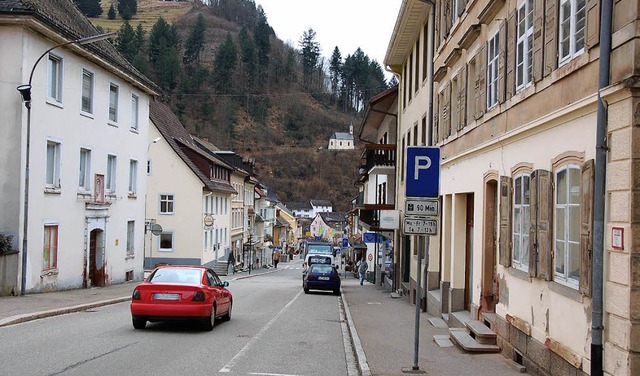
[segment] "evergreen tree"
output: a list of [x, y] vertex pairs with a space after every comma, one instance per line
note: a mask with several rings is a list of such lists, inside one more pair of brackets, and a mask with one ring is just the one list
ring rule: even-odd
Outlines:
[[164, 89], [172, 89], [176, 87], [180, 68], [180, 64], [178, 56], [179, 40], [177, 30], [174, 25], [169, 25], [161, 16], [150, 31], [148, 53], [150, 66], [155, 75], [157, 83]]
[[111, 4], [111, 5], [108, 12], [108, 19], [110, 20], [114, 20], [116, 18], [116, 14], [115, 9], [113, 4]]
[[339, 94], [338, 92], [340, 85], [340, 79], [342, 75], [343, 66], [342, 57], [340, 52], [337, 46], [334, 49], [330, 59], [329, 66], [330, 84], [331, 96], [333, 99], [334, 103]]
[[87, 17], [92, 18], [99, 17], [103, 12], [102, 8], [100, 4], [100, 0], [74, 0], [74, 2], [80, 11]]
[[303, 79], [304, 83], [307, 88], [312, 84], [312, 75], [318, 65], [318, 59], [320, 55], [320, 47], [319, 42], [316, 41], [316, 32], [310, 28], [304, 32], [299, 41], [300, 52], [301, 56], [303, 75]]
[[115, 43], [117, 49], [129, 62], [133, 62], [133, 61], [139, 50], [139, 49], [136, 43], [136, 39], [135, 32], [128, 22], [129, 21], [125, 21], [123, 25], [119, 29]]
[[254, 31], [254, 39], [257, 52], [257, 56], [259, 65], [263, 67], [267, 67], [269, 63], [269, 55], [271, 46], [270, 43], [270, 36], [273, 32], [271, 28], [268, 24], [266, 15], [262, 7], [258, 6], [258, 13], [257, 22]]
[[228, 31], [225, 41], [218, 47], [215, 56], [213, 72], [214, 88], [218, 93], [232, 93], [233, 74], [237, 60], [237, 51], [236, 46], [231, 37], [231, 35]]
[[252, 85], [257, 72], [257, 60], [255, 47], [253, 41], [249, 35], [245, 26], [239, 31], [239, 44], [241, 60], [245, 76], [245, 91], [249, 89]]
[[[137, 14], [137, 0], [118, 0], [117, 7], [118, 13], [124, 18], [125, 9], [128, 7], [128, 12], [129, 12], [131, 16]], [[130, 16], [129, 19], [131, 18]]]
[[199, 14], [195, 22], [190, 31], [190, 33], [186, 41], [184, 46], [185, 50], [183, 58], [183, 62], [186, 64], [199, 61], [200, 53], [204, 48], [204, 42], [206, 27], [203, 15]]
[[127, 4], [127, 7], [126, 5], [121, 13], [121, 17], [125, 20], [128, 21], [129, 19], [130, 21], [133, 16], [133, 14], [129, 6]]

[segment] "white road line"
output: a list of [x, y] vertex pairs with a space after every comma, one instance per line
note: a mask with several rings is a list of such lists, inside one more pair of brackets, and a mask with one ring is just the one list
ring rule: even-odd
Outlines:
[[293, 304], [302, 293], [302, 289], [298, 294], [277, 313], [256, 335], [234, 356], [223, 368], [219, 370], [219, 373], [228, 373], [236, 364], [236, 363], [261, 337], [284, 312], [285, 310]]

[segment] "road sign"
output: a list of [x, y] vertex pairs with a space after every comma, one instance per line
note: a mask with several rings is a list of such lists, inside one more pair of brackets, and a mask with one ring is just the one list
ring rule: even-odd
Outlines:
[[437, 147], [413, 147], [407, 147], [406, 187], [406, 197], [438, 198], [439, 194], [440, 162], [440, 149]]
[[405, 235], [436, 235], [438, 223], [436, 219], [417, 218], [413, 218], [405, 217], [403, 231]]
[[424, 199], [420, 200], [416, 199], [407, 199], [405, 202], [405, 216], [416, 216], [420, 217], [429, 216], [439, 216], [439, 205], [437, 199]]

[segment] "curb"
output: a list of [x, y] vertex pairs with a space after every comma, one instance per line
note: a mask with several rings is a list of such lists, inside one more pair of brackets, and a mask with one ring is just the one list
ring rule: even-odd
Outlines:
[[371, 376], [371, 373], [366, 356], [353, 321], [343, 290], [341, 294], [344, 310], [347, 320], [348, 325], [347, 325], [351, 338], [352, 343], [355, 353], [356, 361], [359, 368], [362, 376]]
[[96, 302], [49, 310], [18, 315], [16, 315], [0, 320], [0, 327], [8, 326], [44, 318], [70, 313], [78, 312], [98, 307], [129, 301], [132, 296], [127, 296], [125, 297], [115, 298]]

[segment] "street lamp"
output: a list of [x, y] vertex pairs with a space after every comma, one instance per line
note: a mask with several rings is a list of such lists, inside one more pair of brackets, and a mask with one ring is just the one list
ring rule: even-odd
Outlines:
[[26, 295], [27, 248], [28, 220], [28, 204], [29, 182], [30, 146], [31, 110], [31, 102], [32, 98], [31, 93], [33, 76], [37, 65], [48, 53], [55, 49], [63, 46], [75, 44], [82, 45], [104, 40], [110, 38], [117, 33], [113, 32], [60, 43], [46, 50], [35, 62], [31, 70], [28, 84], [18, 86], [17, 89], [20, 93], [23, 101], [27, 110], [27, 122], [25, 155], [25, 173], [24, 196], [24, 213], [22, 251], [21, 280], [21, 295]]
[[251, 274], [252, 262], [253, 254], [253, 239], [254, 231], [253, 227], [254, 217], [255, 213], [250, 208], [249, 211], [249, 221], [248, 225], [249, 235], [249, 269], [248, 274]]

